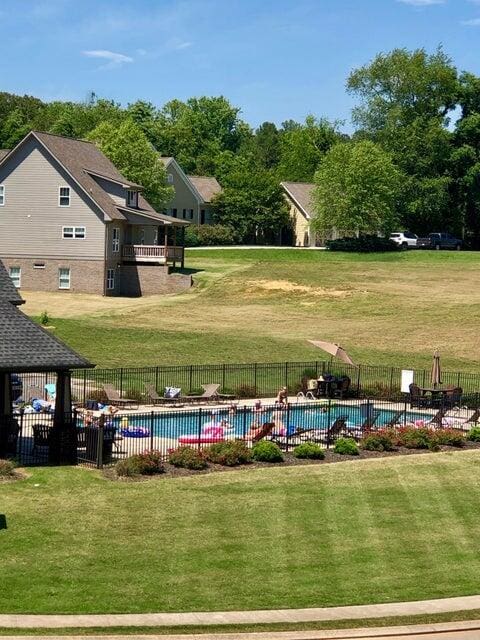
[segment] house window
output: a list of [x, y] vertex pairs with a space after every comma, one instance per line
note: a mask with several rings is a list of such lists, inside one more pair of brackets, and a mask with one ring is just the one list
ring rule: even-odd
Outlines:
[[190, 220], [194, 220], [193, 219], [194, 210], [192, 209], [190, 209]]
[[120, 229], [118, 228], [113, 228], [112, 231], [112, 252], [116, 254], [119, 250], [120, 246]]
[[127, 191], [126, 203], [128, 207], [138, 208], [138, 192], [133, 190], [127, 190]]
[[177, 210], [178, 209], [174, 208], [172, 210], [172, 216], [175, 218], [177, 218]]
[[21, 268], [19, 267], [10, 267], [9, 271], [10, 279], [11, 277], [13, 283], [16, 288], [20, 288], [21, 284]]
[[107, 290], [113, 290], [115, 287], [115, 270], [113, 269], [107, 269]]
[[5, 187], [4, 185], [0, 185], [0, 206], [4, 206], [5, 202]]
[[64, 239], [85, 239], [86, 235], [86, 226], [80, 226], [77, 227], [73, 226], [63, 226], [62, 229], [62, 234]]
[[200, 213], [200, 224], [205, 224], [205, 211], [203, 208]]
[[59, 289], [70, 289], [71, 282], [70, 273], [70, 268], [59, 268], [58, 274], [59, 278]]
[[187, 215], [187, 209], [183, 209], [183, 219], [186, 219]]
[[70, 187], [64, 186], [63, 187], [59, 187], [59, 206], [64, 207], [69, 207], [70, 205]]
[[167, 176], [167, 181], [169, 184], [173, 184], [174, 180], [173, 176], [170, 172]]

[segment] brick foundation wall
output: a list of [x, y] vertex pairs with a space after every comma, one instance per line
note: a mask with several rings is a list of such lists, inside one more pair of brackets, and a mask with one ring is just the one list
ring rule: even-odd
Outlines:
[[177, 293], [189, 289], [192, 285], [192, 279], [189, 275], [174, 273], [169, 273], [169, 267], [160, 265], [123, 265], [120, 269], [120, 295], [129, 296], [151, 295], [158, 294]]
[[[4, 257], [3, 261], [8, 272], [11, 267], [21, 267], [21, 289], [36, 291], [56, 291], [99, 294], [104, 294], [104, 261], [98, 260], [44, 259], [40, 258], [32, 259], [23, 259]], [[59, 289], [59, 268], [70, 268], [70, 289]], [[33, 264], [45, 264], [44, 268], [35, 268]]]

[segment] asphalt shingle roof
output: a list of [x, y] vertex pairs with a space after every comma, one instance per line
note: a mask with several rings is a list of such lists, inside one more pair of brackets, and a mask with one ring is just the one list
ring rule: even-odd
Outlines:
[[15, 287], [8, 273], [1, 260], [0, 261], [0, 302], [6, 302], [18, 305], [24, 303], [18, 291]]
[[214, 197], [220, 193], [222, 189], [215, 177], [204, 176], [200, 176], [188, 175], [187, 177], [201, 196], [205, 203], [210, 203]]
[[310, 183], [290, 182], [280, 182], [285, 191], [294, 201], [308, 219], [314, 217], [315, 213], [313, 207], [312, 196], [315, 185]]
[[45, 329], [38, 325], [21, 311], [18, 307], [23, 301], [13, 284], [1, 260], [0, 261], [0, 371], [12, 371], [16, 372], [62, 370], [78, 368], [88, 368], [94, 365], [71, 349]]

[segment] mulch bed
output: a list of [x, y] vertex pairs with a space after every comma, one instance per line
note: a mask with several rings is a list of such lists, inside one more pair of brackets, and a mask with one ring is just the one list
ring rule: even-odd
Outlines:
[[[284, 453], [284, 462], [275, 463], [253, 462], [247, 464], [230, 467], [209, 463], [208, 469], [200, 470], [191, 470], [177, 467], [165, 462], [165, 472], [154, 476], [118, 477], [114, 467], [104, 468], [104, 476], [112, 480], [131, 482], [145, 481], [153, 477], [183, 477], [223, 472], [236, 471], [247, 469], [256, 469], [278, 467], [287, 467], [311, 465], [321, 465], [339, 463], [355, 460], [360, 460], [380, 458], [387, 458], [410, 455], [433, 455], [437, 453], [426, 449], [411, 449], [400, 446], [393, 451], [371, 451], [360, 449], [358, 456], [339, 455], [330, 450], [325, 450], [325, 456], [324, 460], [300, 459], [294, 457], [292, 453]], [[448, 452], [480, 449], [480, 443], [467, 441], [463, 447], [440, 446], [439, 451]]]

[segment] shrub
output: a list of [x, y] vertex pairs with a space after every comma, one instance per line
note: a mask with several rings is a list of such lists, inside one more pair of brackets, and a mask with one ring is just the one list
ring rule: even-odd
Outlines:
[[189, 247], [202, 246], [220, 246], [231, 245], [235, 243], [236, 239], [234, 231], [229, 227], [224, 225], [217, 224], [213, 225], [190, 226], [186, 229], [185, 236], [185, 246]]
[[7, 478], [15, 476], [15, 463], [10, 460], [0, 459], [0, 478]]
[[106, 404], [108, 403], [108, 399], [106, 394], [104, 390], [102, 389], [98, 389], [90, 391], [87, 394], [87, 400], [91, 400], [99, 403]]
[[46, 326], [50, 324], [50, 318], [47, 311], [45, 309], [40, 315], [40, 324], [44, 326]]
[[336, 440], [334, 448], [334, 452], [341, 455], [349, 455], [354, 456], [359, 455], [359, 449], [357, 444], [353, 438], [347, 438], [341, 437]]
[[181, 446], [169, 453], [169, 461], [173, 466], [195, 470], [202, 470], [208, 467], [206, 458], [202, 451], [189, 446]]
[[387, 430], [378, 430], [370, 433], [363, 438], [360, 445], [363, 449], [373, 451], [392, 451], [394, 448], [394, 439], [391, 432]]
[[236, 389], [236, 395], [240, 398], [253, 398], [257, 395], [255, 386], [247, 384], [240, 384]]
[[204, 450], [204, 454], [209, 462], [226, 466], [235, 466], [247, 463], [251, 461], [252, 454], [245, 442], [238, 440], [233, 441], [229, 441], [214, 443]]
[[416, 449], [434, 449], [438, 447], [438, 443], [435, 431], [425, 427], [415, 428], [417, 427], [406, 427], [400, 434], [400, 443], [407, 448]]
[[473, 427], [472, 427], [467, 435], [467, 439], [470, 441], [476, 442], [480, 442], [480, 428], [479, 426], [475, 426]]
[[444, 428], [446, 429], [441, 429], [435, 432], [436, 441], [440, 445], [445, 445], [455, 447], [460, 447], [464, 446], [466, 439], [465, 435], [457, 429], [451, 428]]
[[134, 455], [122, 460], [118, 461], [115, 468], [117, 475], [122, 476], [132, 477], [140, 475], [152, 475], [162, 473], [165, 471], [161, 453], [157, 451], [146, 451], [142, 453]]
[[143, 399], [143, 394], [138, 388], [132, 387], [123, 391], [122, 394], [123, 397], [131, 399], [135, 401], [141, 402]]
[[327, 248], [332, 251], [353, 252], [359, 252], [363, 253], [372, 252], [382, 252], [399, 251], [401, 247], [388, 238], [384, 238], [372, 235], [363, 235], [357, 238], [355, 237], [342, 238], [328, 241], [326, 243]]
[[283, 462], [284, 458], [283, 454], [281, 450], [277, 444], [273, 442], [264, 440], [255, 444], [252, 449], [252, 458], [257, 461], [262, 462], [267, 462], [271, 463], [278, 462]]
[[325, 455], [324, 450], [317, 444], [309, 442], [305, 442], [295, 447], [293, 451], [293, 455], [297, 458], [302, 459], [324, 459]]

